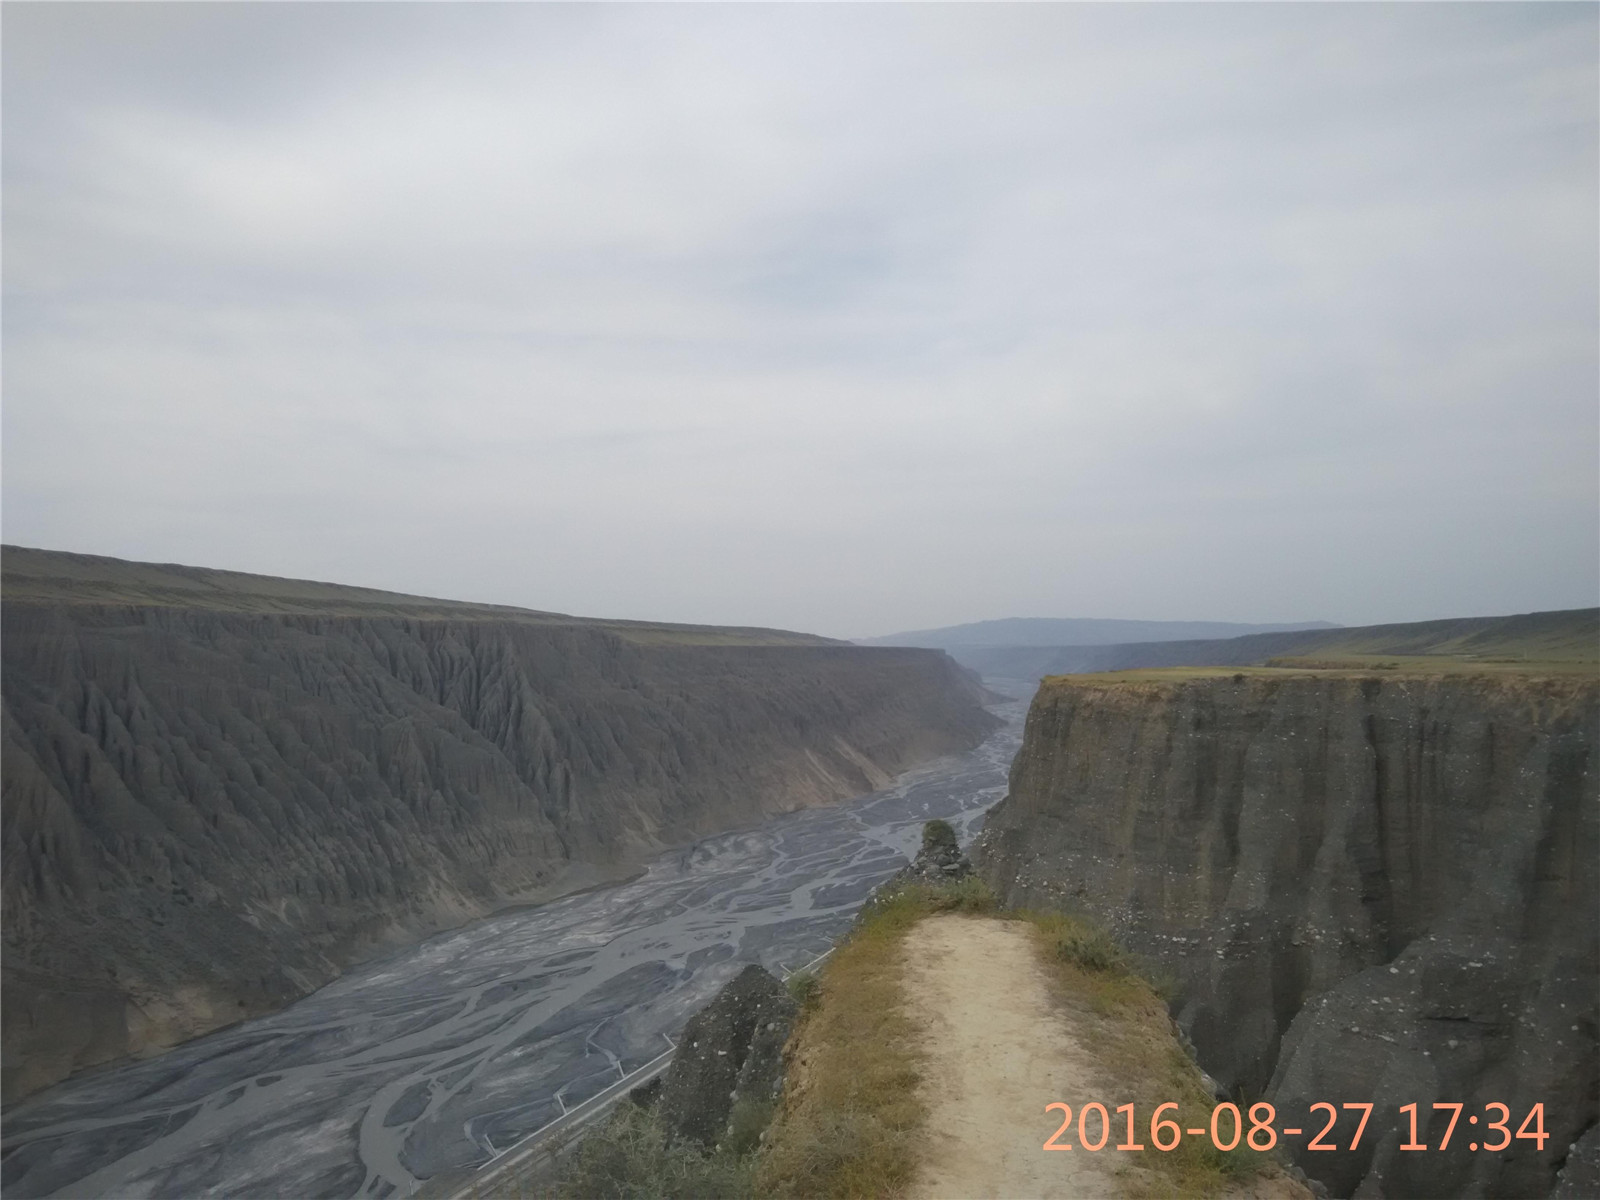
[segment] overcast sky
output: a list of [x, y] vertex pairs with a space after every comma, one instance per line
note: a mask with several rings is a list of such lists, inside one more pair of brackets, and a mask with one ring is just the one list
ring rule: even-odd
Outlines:
[[910, 6], [60, 5], [5, 4], [3, 538], [12, 543], [330, 580], [587, 614], [783, 626], [847, 637], [1015, 615], [1361, 623], [1595, 605], [1600, 587], [1600, 304], [1596, 5]]

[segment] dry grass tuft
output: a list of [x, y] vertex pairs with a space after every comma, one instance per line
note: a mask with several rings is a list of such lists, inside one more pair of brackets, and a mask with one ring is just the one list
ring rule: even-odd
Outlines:
[[802, 1011], [812, 1009], [820, 1000], [820, 983], [815, 973], [808, 970], [800, 970], [790, 975], [786, 982], [787, 991]]
[[904, 1190], [917, 1164], [916, 1134], [927, 1114], [916, 1093], [923, 1065], [917, 1029], [902, 1011], [902, 939], [917, 921], [935, 911], [979, 911], [993, 907], [993, 895], [982, 882], [971, 878], [942, 889], [913, 886], [874, 899], [822, 969], [816, 1003], [805, 1012], [789, 1046], [789, 1081], [782, 1106], [769, 1134], [758, 1179], [757, 1194], [814, 1197], [892, 1196]]
[[1075, 1017], [1107, 1076], [1124, 1082], [1115, 1104], [1134, 1102], [1139, 1140], [1148, 1148], [1120, 1173], [1125, 1195], [1144, 1199], [1221, 1196], [1272, 1165], [1272, 1160], [1241, 1145], [1232, 1152], [1217, 1151], [1207, 1139], [1184, 1137], [1176, 1149], [1166, 1153], [1149, 1146], [1149, 1119], [1159, 1105], [1176, 1100], [1179, 1120], [1187, 1127], [1208, 1123], [1215, 1101], [1202, 1082], [1200, 1070], [1177, 1043], [1166, 1004], [1157, 988], [1138, 974], [1129, 958], [1107, 934], [1080, 920], [1060, 913], [1025, 912], [1010, 914], [1031, 923], [1059, 1005]]
[[1059, 913], [1028, 913], [1018, 915], [1030, 921], [1036, 928], [1046, 959], [1074, 965], [1091, 974], [1100, 974], [1123, 980], [1132, 974], [1132, 969], [1121, 947], [1105, 932], [1081, 920]]

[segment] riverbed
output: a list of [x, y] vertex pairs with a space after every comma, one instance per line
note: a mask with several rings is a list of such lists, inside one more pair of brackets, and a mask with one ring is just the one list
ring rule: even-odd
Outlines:
[[423, 1179], [480, 1163], [668, 1049], [688, 1017], [745, 964], [756, 961], [778, 974], [809, 962], [832, 945], [870, 891], [914, 854], [924, 820], [946, 817], [967, 841], [1005, 790], [1007, 770], [1019, 744], [1026, 701], [1017, 698], [991, 707], [1007, 723], [974, 751], [925, 764], [879, 792], [829, 808], [806, 810], [663, 855], [634, 880], [533, 908], [506, 911], [358, 968], [278, 1013], [218, 1031], [157, 1057], [86, 1074], [44, 1091], [6, 1114], [0, 1182], [7, 1197], [383, 1197], [408, 1195]]

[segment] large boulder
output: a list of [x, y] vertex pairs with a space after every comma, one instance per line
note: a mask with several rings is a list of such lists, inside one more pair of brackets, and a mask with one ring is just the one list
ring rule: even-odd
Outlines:
[[768, 1109], [780, 1097], [783, 1081], [782, 1052], [799, 1009], [782, 983], [762, 967], [751, 964], [725, 986], [711, 1002], [688, 1022], [661, 1088], [657, 1110], [672, 1137], [715, 1149], [729, 1135], [740, 1105], [751, 1110]]

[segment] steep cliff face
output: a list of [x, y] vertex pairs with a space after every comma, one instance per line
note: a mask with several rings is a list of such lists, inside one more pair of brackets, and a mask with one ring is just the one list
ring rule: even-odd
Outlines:
[[866, 792], [917, 761], [973, 746], [994, 727], [975, 682], [937, 651], [861, 649], [802, 637], [739, 635], [477, 614], [462, 617], [248, 612], [181, 603], [122, 604], [16, 599], [9, 575], [3, 614], [4, 1079], [8, 1100], [91, 1064], [169, 1044], [302, 996], [360, 957], [519, 900], [542, 898], [631, 871], [649, 853], [779, 812]]
[[[1032, 707], [1007, 798], [989, 814], [978, 856], [981, 870], [1008, 903], [1084, 911], [1177, 982], [1174, 1013], [1208, 1071], [1238, 1096], [1270, 1099], [1293, 1125], [1317, 1102], [1374, 1102], [1372, 1125], [1356, 1152], [1305, 1152], [1308, 1137], [1290, 1140], [1302, 1168], [1340, 1195], [1544, 1195], [1571, 1143], [1596, 1120], [1600, 1097], [1597, 1027], [1600, 783], [1600, 683], [1594, 679], [1273, 672], [1189, 673], [1047, 679]], [[1398, 1106], [1418, 1103], [1425, 1144], [1439, 1145], [1449, 1113], [1432, 1111], [1434, 1101], [1509, 1105], [1513, 1131], [1536, 1102], [1544, 1105], [1545, 1148], [1517, 1138], [1503, 1153], [1471, 1152], [1465, 1115], [1448, 1152], [1400, 1152], [1408, 1131]], [[1338, 1144], [1350, 1144], [1355, 1114], [1346, 1114]]]

